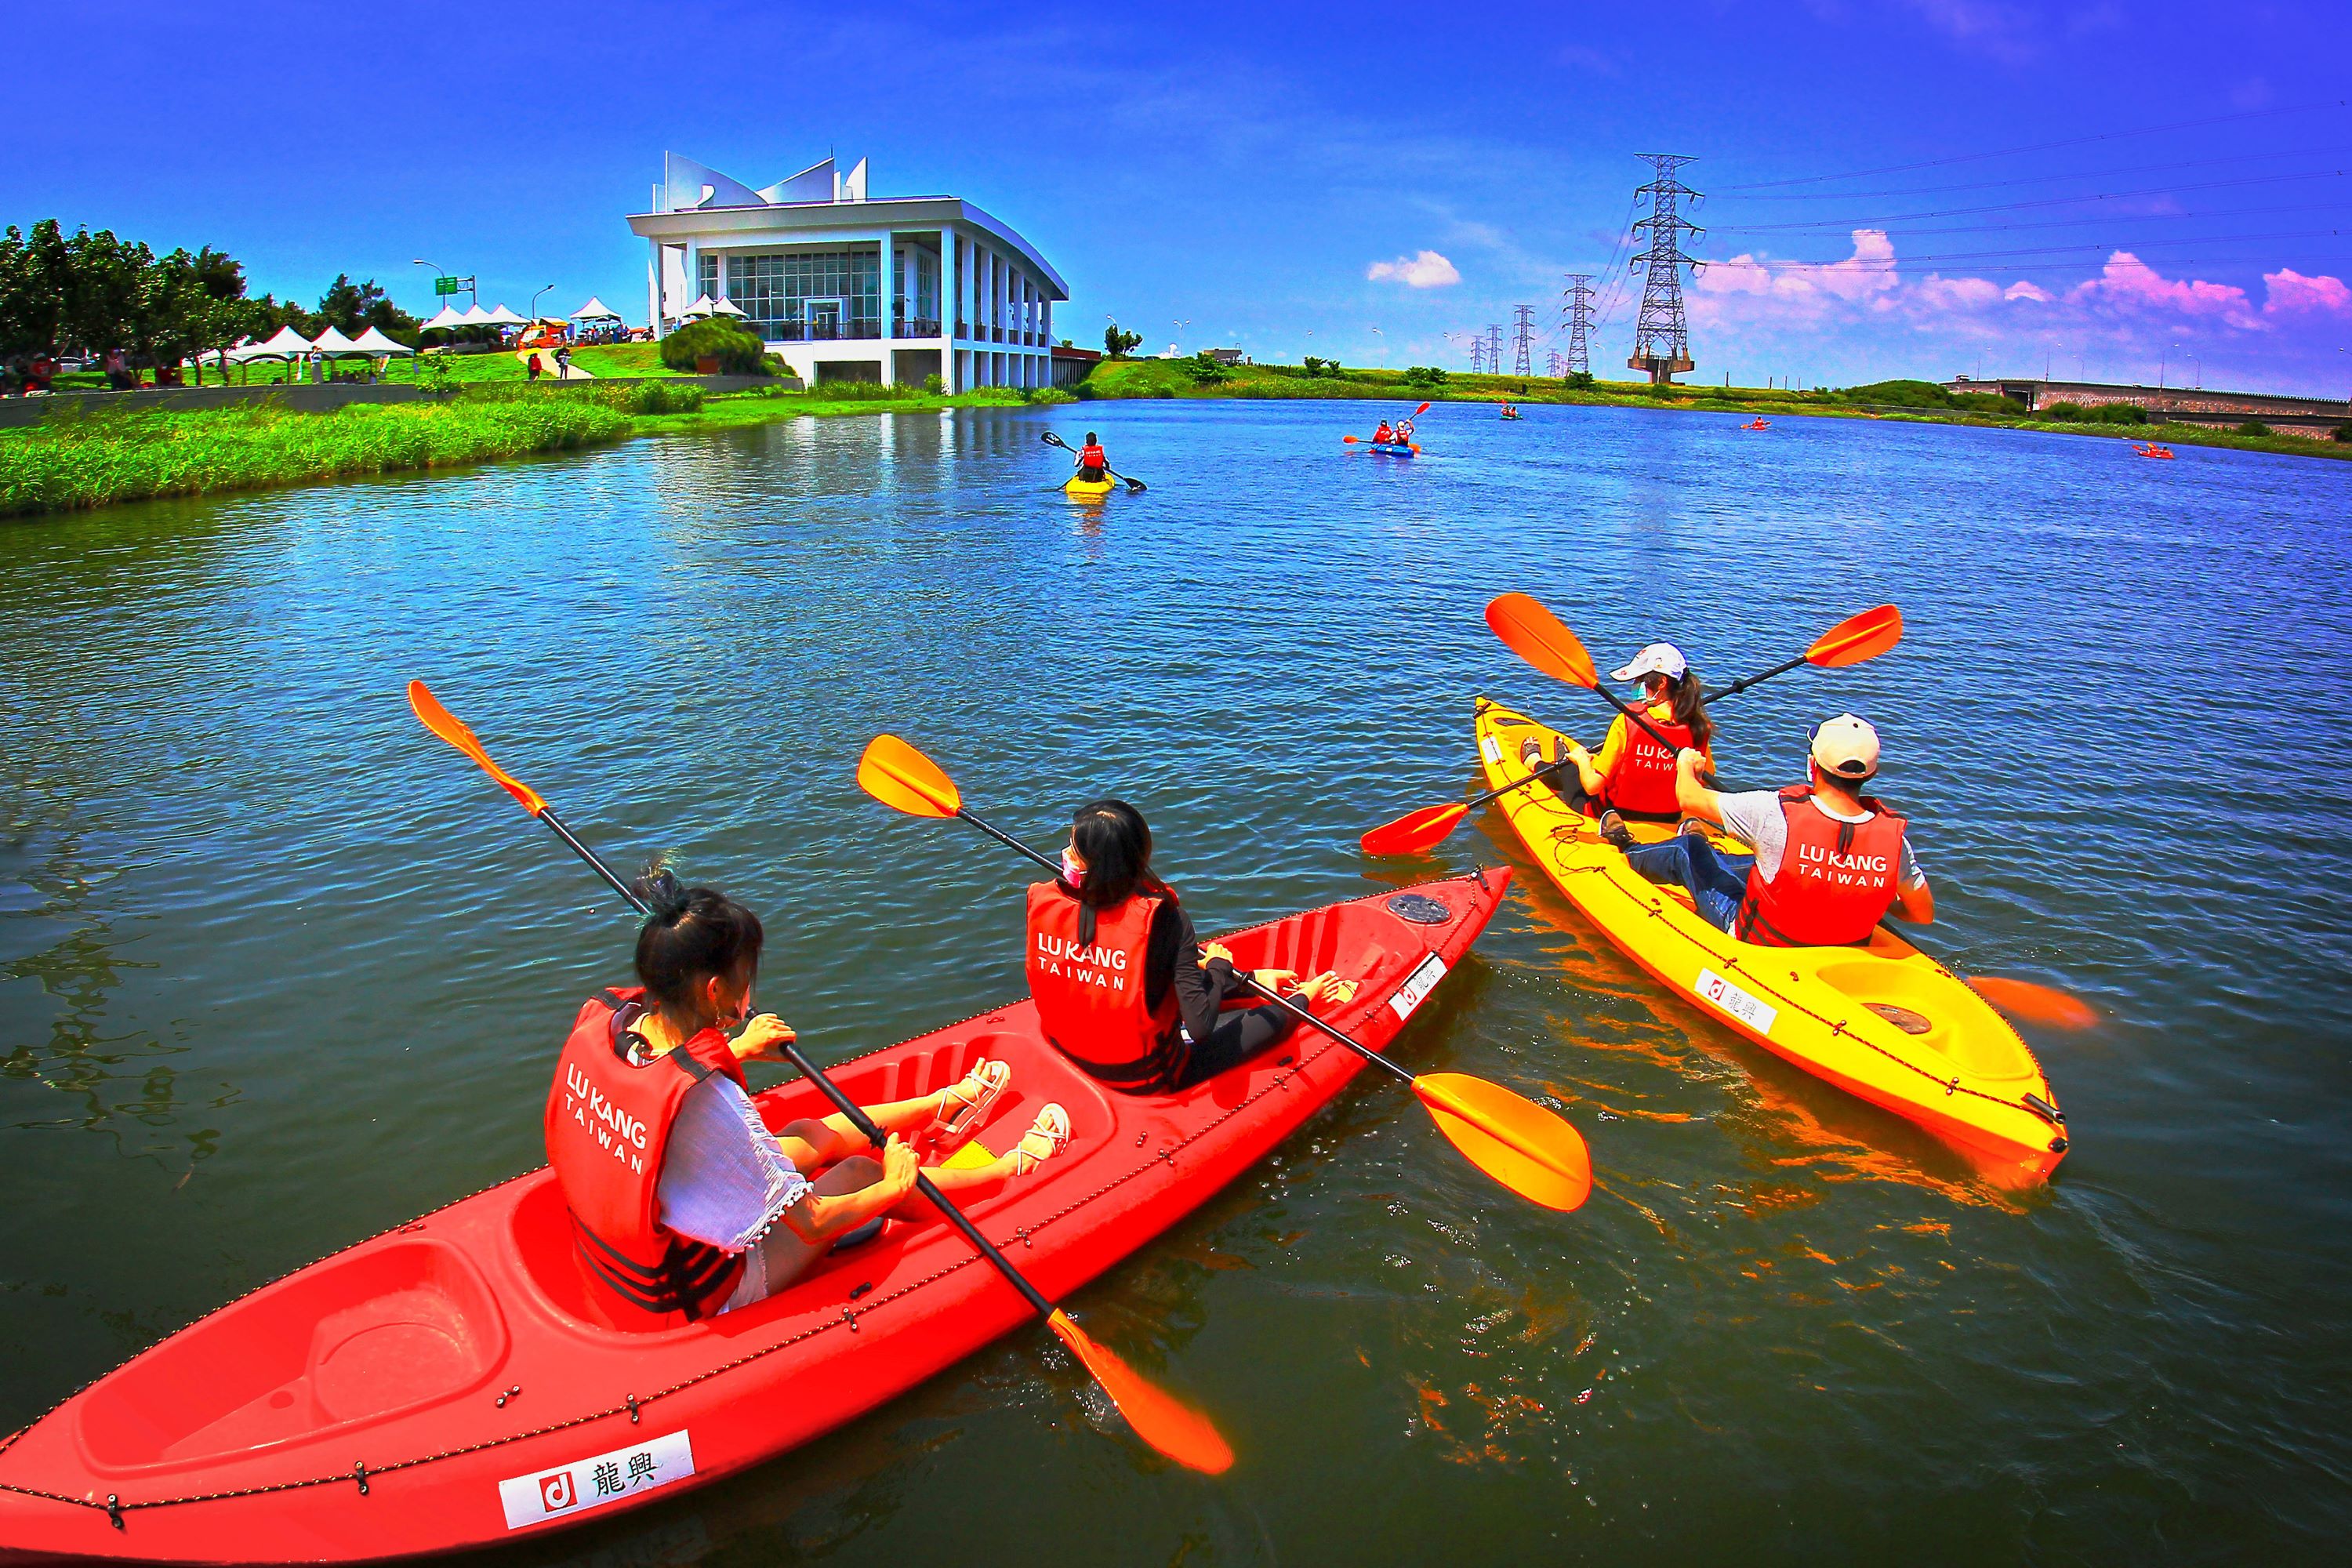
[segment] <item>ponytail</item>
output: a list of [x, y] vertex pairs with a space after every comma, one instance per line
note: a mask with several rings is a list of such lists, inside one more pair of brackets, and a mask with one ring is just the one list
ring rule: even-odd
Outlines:
[[666, 1011], [698, 1016], [702, 983], [711, 977], [730, 978], [759, 963], [764, 933], [758, 917], [747, 907], [707, 887], [684, 888], [661, 858], [655, 859], [631, 885], [648, 910], [636, 939], [635, 970], [649, 998]]

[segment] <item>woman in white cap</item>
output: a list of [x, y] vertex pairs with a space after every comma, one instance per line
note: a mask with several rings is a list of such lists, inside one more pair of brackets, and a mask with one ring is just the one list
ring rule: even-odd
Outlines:
[[[1619, 714], [1597, 753], [1569, 738], [1560, 766], [1574, 766], [1579, 787], [1570, 793], [1570, 803], [1601, 818], [1604, 828], [1622, 828], [1622, 818], [1674, 823], [1680, 813], [1675, 783], [1675, 754], [1681, 748], [1697, 750], [1711, 773], [1712, 724], [1706, 712], [1703, 683], [1679, 649], [1668, 642], [1652, 643], [1610, 678], [1618, 682], [1642, 681], [1644, 689], [1640, 708], [1657, 737]], [[1523, 748], [1523, 758], [1532, 766], [1544, 763], [1543, 742], [1531, 738]]]
[[1815, 725], [1810, 734], [1809, 784], [1771, 791], [1721, 794], [1699, 782], [1704, 755], [1687, 748], [1675, 760], [1680, 808], [1693, 817], [1719, 825], [1753, 847], [1750, 856], [1719, 856], [1703, 835], [1684, 835], [1659, 846], [1638, 847], [1622, 828], [1602, 834], [1625, 853], [1630, 867], [1652, 881], [1685, 887], [1701, 914], [1741, 941], [1772, 947], [1862, 944], [1889, 913], [1920, 924], [1933, 921], [1933, 893], [1908, 844], [1904, 818], [1862, 790], [1877, 771], [1881, 749], [1874, 728], [1850, 712]]

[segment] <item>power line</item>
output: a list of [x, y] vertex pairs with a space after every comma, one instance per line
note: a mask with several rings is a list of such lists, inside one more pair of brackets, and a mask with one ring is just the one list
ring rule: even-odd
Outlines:
[[1877, 217], [1802, 220], [1769, 224], [1724, 226], [1716, 230], [1718, 234], [1774, 232], [1872, 226], [1876, 224], [2001, 212], [2033, 210], [2058, 205], [2174, 195], [2191, 192], [2326, 178], [2342, 178], [2346, 171], [2337, 169], [2118, 192], [2109, 192], [1958, 208], [1883, 215]]
[[1745, 191], [1826, 183], [2018, 155], [2126, 138], [2278, 116], [2321, 108], [2325, 105], [2299, 105], [2291, 107], [2253, 110], [2123, 131], [2111, 132], [2017, 147], [1839, 174], [1790, 178], [1723, 187], [1724, 194]]
[[2076, 174], [2037, 174], [1886, 191], [1863, 192], [1817, 192], [1738, 197], [1731, 199], [1764, 202], [1826, 201], [1945, 194], [1960, 191], [2042, 184], [2059, 180], [2105, 178], [2158, 171], [2167, 171], [2276, 159], [2311, 157], [2340, 157], [2352, 149], [2326, 148], [2290, 152], [2269, 152], [2188, 160], [2169, 160], [2160, 163]]
[[[2324, 209], [2326, 205], [2300, 204], [2280, 206], [2206, 213], [2098, 214], [2084, 217], [2008, 224], [1984, 224], [1915, 229], [1881, 229], [1869, 223], [1854, 226], [1895, 239], [1940, 235], [1998, 235], [2058, 227], [2153, 222], [2201, 221], [2225, 222], [2245, 217], [2291, 213], [2309, 215]], [[1743, 232], [1738, 230], [1713, 230], [1717, 234]]]
[[1829, 263], [1785, 259], [1733, 261], [1722, 259], [1709, 260], [1706, 265], [1755, 267], [1769, 269], [1802, 269], [1838, 267], [1854, 269], [1951, 262], [2039, 256], [2060, 256], [2107, 250], [2238, 244], [2263, 241], [2343, 236], [2346, 230], [2333, 229], [2136, 240], [2124, 247], [2104, 241], [2059, 246], [1925, 256], [1845, 258]]

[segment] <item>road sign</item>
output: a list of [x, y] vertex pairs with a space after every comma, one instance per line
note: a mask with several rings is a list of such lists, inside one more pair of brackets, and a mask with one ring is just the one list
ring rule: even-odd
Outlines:
[[476, 280], [472, 278], [461, 278], [451, 276], [439, 276], [435, 279], [435, 292], [436, 296], [449, 296], [474, 289]]

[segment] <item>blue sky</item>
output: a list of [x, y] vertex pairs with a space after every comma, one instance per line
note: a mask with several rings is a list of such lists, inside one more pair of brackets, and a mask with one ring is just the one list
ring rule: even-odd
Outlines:
[[[593, 292], [641, 319], [645, 253], [621, 217], [643, 207], [668, 148], [761, 185], [825, 153], [872, 159], [875, 195], [956, 193], [1029, 235], [1073, 284], [1056, 330], [1089, 344], [1111, 314], [1160, 347], [1234, 342], [1261, 358], [1467, 365], [1466, 338], [1525, 301], [1555, 325], [1564, 270], [1624, 278], [1622, 235], [1644, 152], [1687, 153], [1710, 268], [1690, 285], [1697, 380], [1843, 384], [1893, 374], [2069, 374], [2347, 395], [2352, 375], [2352, 56], [2342, 3], [2168, 4], [2152, 0], [1815, 0], [1661, 5], [801, 5], [761, 4], [379, 5], [0, 4], [18, 58], [75, 63], [16, 91], [0, 179], [0, 218], [58, 216], [167, 246], [211, 243], [247, 259], [257, 287], [314, 300], [338, 270], [375, 277], [420, 313], [432, 306], [421, 256], [482, 279], [485, 300], [573, 307]], [[1595, 368], [1624, 360], [1638, 280], [1611, 289]]]

